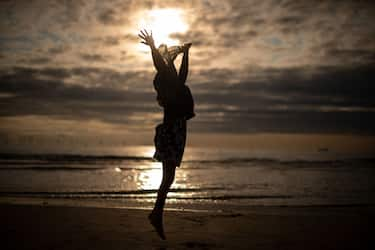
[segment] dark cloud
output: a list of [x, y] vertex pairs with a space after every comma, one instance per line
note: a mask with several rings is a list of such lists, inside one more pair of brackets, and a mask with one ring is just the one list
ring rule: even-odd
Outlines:
[[[214, 79], [224, 79], [221, 83], [217, 80], [215, 84], [214, 93], [206, 94], [213, 91], [212, 87], [213, 83], [209, 83], [199, 86], [201, 91], [209, 98], [210, 95], [209, 103], [214, 100], [218, 93], [223, 93], [224, 99], [220, 99], [222, 102], [235, 103], [239, 106], [246, 107], [245, 102], [252, 104], [259, 102], [259, 98], [267, 98], [259, 104], [263, 106], [268, 103], [273, 105], [277, 104], [282, 105], [286, 104], [293, 105], [298, 108], [298, 105], [333, 105], [339, 107], [355, 106], [366, 107], [375, 107], [375, 100], [373, 97], [375, 93], [375, 87], [372, 83], [375, 79], [373, 66], [367, 65], [354, 68], [346, 68], [324, 67], [312, 70], [307, 68], [275, 69], [265, 69], [261, 72], [257, 71], [256, 74], [249, 73], [248, 80], [229, 85], [225, 83], [231, 75], [230, 71], [224, 72], [213, 70], [203, 74], [211, 74]], [[271, 102], [273, 99], [276, 103]]]
[[92, 62], [106, 62], [107, 60], [105, 56], [101, 54], [82, 54], [80, 55], [82, 59]]
[[[209, 75], [218, 82], [191, 83], [191, 88], [194, 93], [197, 107], [197, 115], [191, 129], [196, 132], [251, 132], [326, 133], [356, 133], [373, 134], [375, 126], [375, 104], [374, 69], [371, 65], [354, 68], [321, 68], [307, 74], [312, 69], [264, 69], [263, 73], [249, 74], [248, 81], [242, 81], [228, 85], [229, 71], [214, 70], [201, 73]], [[127, 119], [130, 115], [144, 117], [148, 114], [156, 114], [160, 112], [156, 105], [154, 92], [151, 87], [146, 91], [138, 92], [134, 89], [130, 90], [123, 90], [116, 88], [102, 87], [87, 87], [66, 84], [63, 80], [68, 78], [72, 75], [90, 75], [96, 68], [58, 69], [50, 69], [36, 70], [24, 68], [18, 68], [0, 77], [1, 83], [0, 92], [7, 93], [9, 97], [0, 99], [1, 105], [0, 116], [34, 115], [57, 116], [72, 119], [96, 119], [111, 123], [136, 124]], [[52, 80], [47, 79], [52, 76]]]
[[114, 26], [119, 25], [123, 25], [127, 23], [128, 22], [127, 15], [122, 14], [126, 11], [125, 9], [118, 6], [110, 6], [112, 7], [108, 7], [103, 10], [100, 10], [99, 14], [98, 15], [98, 21], [105, 25], [112, 25]]
[[93, 39], [95, 42], [99, 42], [102, 45], [106, 47], [111, 46], [117, 46], [122, 44], [120, 43], [129, 42], [135, 43], [139, 42], [139, 36], [138, 38], [137, 34], [128, 34], [124, 35], [120, 34], [121, 35], [110, 35], [102, 37], [100, 36]]
[[66, 46], [54, 46], [56, 47], [52, 47], [47, 50], [47, 52], [51, 54], [51, 55], [55, 55], [60, 54], [67, 51], [69, 48]]
[[121, 40], [119, 36], [108, 36], [102, 39], [104, 45], [109, 46], [114, 46], [119, 44]]
[[118, 18], [116, 17], [116, 13], [115, 11], [111, 9], [108, 9], [101, 12], [98, 17], [99, 21], [100, 21], [105, 24], [118, 24], [119, 22]]
[[45, 64], [49, 63], [51, 59], [48, 57], [34, 57], [32, 58], [26, 59], [22, 59], [18, 62], [25, 63], [34, 65], [37, 64]]
[[[291, 69], [287, 70], [267, 69], [261, 74], [250, 76], [248, 81], [229, 85], [216, 82], [214, 89], [210, 83], [199, 85], [199, 92], [195, 94], [197, 103], [203, 106], [209, 106], [203, 110], [203, 116], [212, 114], [211, 121], [204, 118], [202, 122], [198, 116], [195, 126], [196, 130], [206, 130], [205, 126], [210, 129], [216, 128], [220, 131], [255, 132], [299, 132], [330, 133], [334, 132], [341, 133], [374, 133], [375, 117], [375, 86], [371, 83], [375, 81], [374, 67], [370, 66], [342, 69], [334, 68], [322, 68], [311, 73], [307, 74], [311, 69]], [[219, 122], [215, 122], [219, 113], [221, 117]], [[218, 72], [212, 71], [210, 74], [214, 75]]]
[[360, 48], [356, 49], [338, 49], [334, 48], [336, 49], [331, 49], [326, 52], [329, 56], [338, 58], [338, 60], [346, 61], [357, 60], [357, 61], [374, 62], [375, 64], [375, 51], [369, 50], [365, 50]]
[[[37, 92], [41, 91], [39, 96], [42, 99], [51, 96], [54, 98], [68, 98], [67, 93], [74, 93], [78, 90], [82, 90], [82, 93], [78, 93], [76, 96], [79, 100], [79, 94], [82, 94], [86, 98], [100, 98], [104, 96], [108, 93], [121, 93], [125, 86], [126, 82], [125, 81], [133, 77], [138, 78], [139, 74], [143, 76], [144, 72], [130, 72], [122, 73], [111, 70], [92, 67], [68, 68], [47, 68], [39, 69], [33, 68], [17, 67], [7, 71], [3, 71], [0, 77], [1, 81], [0, 89], [4, 92], [11, 92], [20, 95], [28, 93], [35, 93], [38, 98]], [[101, 84], [93, 83], [91, 85], [87, 85], [75, 83], [66, 83], [65, 81], [73, 77], [78, 77], [81, 79], [92, 79], [101, 82]], [[91, 95], [90, 91], [94, 91], [96, 89], [103, 94], [97, 95]], [[149, 92], [152, 90], [152, 86], [149, 82], [149, 88], [143, 88], [144, 91]], [[44, 92], [49, 95], [43, 96]], [[110, 84], [113, 80], [114, 84], [110, 85]], [[110, 98], [114, 98], [114, 96], [110, 96]], [[75, 90], [72, 92], [69, 90]]]
[[302, 24], [305, 19], [304, 17], [300, 16], [285, 16], [276, 20], [279, 24], [289, 26], [299, 25]]
[[61, 3], [50, 2], [12, 1], [2, 5], [0, 12], [0, 41], [1, 59], [0, 76], [0, 118], [29, 116], [58, 117], [67, 120], [97, 120], [126, 126], [130, 128], [155, 125], [160, 119], [161, 109], [157, 107], [152, 83], [153, 73], [151, 58], [145, 61], [145, 55], [134, 48], [140, 42], [133, 29], [137, 20], [129, 20], [137, 11], [160, 7], [185, 7], [190, 27], [186, 34], [177, 33], [170, 36], [182, 42], [192, 41], [191, 60], [191, 69], [188, 82], [195, 97], [197, 116], [191, 124], [191, 131], [196, 132], [256, 133], [261, 132], [309, 133], [341, 133], [374, 134], [375, 91], [374, 83], [375, 35], [374, 4], [370, 1], [245, 1], [241, 0], [221, 1], [212, 0], [198, 1], [65, 1]]
[[[232, 112], [225, 115], [218, 121], [203, 121], [197, 120], [191, 125], [193, 131], [209, 132], [212, 131], [219, 132], [242, 133], [263, 133], [267, 132], [286, 133], [333, 133], [374, 134], [373, 128], [375, 125], [375, 120], [373, 112], [328, 112], [306, 111], [289, 111], [291, 110], [267, 111], [262, 110], [257, 112], [254, 111], [246, 113], [242, 113]], [[228, 122], [233, 125], [227, 126]]]
[[[7, 98], [0, 98], [0, 116], [7, 116], [38, 115], [57, 117], [63, 117], [67, 119], [79, 120], [92, 119], [100, 120], [108, 122], [120, 122], [124, 124], [130, 123], [127, 118], [131, 114], [157, 111], [157, 108], [151, 108], [146, 105], [155, 99], [153, 92], [138, 92], [100, 87], [88, 88], [80, 86], [66, 84], [62, 81], [66, 76], [67, 72], [75, 72], [73, 71], [62, 70], [59, 74], [58, 70], [45, 69], [40, 71], [29, 69], [16, 69], [11, 73], [0, 76], [0, 93], [15, 94]], [[61, 78], [50, 79], [46, 79], [46, 76], [61, 76]]]

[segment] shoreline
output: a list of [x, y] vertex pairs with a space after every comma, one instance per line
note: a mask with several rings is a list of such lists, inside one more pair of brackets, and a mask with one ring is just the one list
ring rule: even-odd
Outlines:
[[247, 212], [225, 211], [219, 212], [211, 211], [199, 212], [176, 210], [166, 210], [164, 217], [165, 230], [167, 237], [166, 241], [160, 240], [147, 220], [149, 209], [119, 208], [77, 207], [53, 205], [15, 205], [1, 203], [0, 208], [0, 214], [2, 223], [1, 232], [9, 249], [158, 249], [369, 249], [374, 240], [370, 229], [375, 218], [374, 207], [267, 207], [249, 208]]
[[[153, 201], [149, 202], [141, 202], [127, 199], [123, 200], [115, 199], [114, 200], [108, 199], [92, 199], [70, 198], [33, 197], [7, 196], [0, 196], [0, 205], [24, 205], [47, 206], [76, 207], [99, 208], [118, 209], [151, 210], [154, 204]], [[339, 203], [305, 204], [296, 204], [288, 205], [290, 204], [276, 205], [256, 205], [244, 204], [240, 205], [236, 204], [212, 202], [201, 202], [185, 204], [183, 203], [174, 203], [167, 200], [165, 210], [170, 211], [206, 212], [215, 212], [219, 213], [226, 212], [245, 212], [249, 210], [257, 210], [277, 208], [303, 209], [314, 208], [372, 208], [375, 212], [375, 203]]]

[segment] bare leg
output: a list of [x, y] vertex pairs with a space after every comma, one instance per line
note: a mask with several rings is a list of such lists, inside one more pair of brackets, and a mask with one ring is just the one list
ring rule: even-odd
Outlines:
[[162, 239], [166, 239], [165, 238], [163, 227], [163, 211], [168, 192], [174, 180], [175, 174], [175, 170], [176, 164], [172, 161], [167, 161], [163, 162], [163, 176], [161, 184], [159, 188], [156, 202], [153, 210], [149, 216], [150, 223], [154, 226], [157, 232]]
[[162, 214], [165, 203], [169, 189], [172, 184], [174, 180], [175, 174], [175, 163], [172, 161], [167, 161], [163, 162], [163, 178], [160, 186], [158, 192], [157, 198], [153, 212], [154, 213], [155, 212], [161, 214]]

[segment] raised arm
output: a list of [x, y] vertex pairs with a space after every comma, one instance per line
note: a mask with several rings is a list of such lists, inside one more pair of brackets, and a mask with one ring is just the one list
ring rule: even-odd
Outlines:
[[149, 46], [151, 49], [152, 56], [154, 65], [157, 71], [160, 72], [166, 71], [169, 69], [168, 68], [161, 55], [158, 50], [155, 46], [153, 37], [152, 36], [152, 31], [150, 34], [145, 30], [141, 30], [139, 35], [138, 33], [138, 36], [142, 39], [141, 43], [143, 43]]
[[189, 50], [191, 46], [191, 43], [189, 43], [183, 45], [183, 56], [179, 72], [178, 76], [181, 83], [184, 84], [185, 84], [187, 77], [188, 73], [189, 59]]

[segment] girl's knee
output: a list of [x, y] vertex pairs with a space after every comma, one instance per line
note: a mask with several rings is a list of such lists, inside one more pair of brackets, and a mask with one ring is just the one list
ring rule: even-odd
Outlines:
[[167, 170], [171, 171], [172, 170], [174, 171], [176, 167], [176, 162], [173, 160], [167, 160], [165, 165], [166, 165]]

